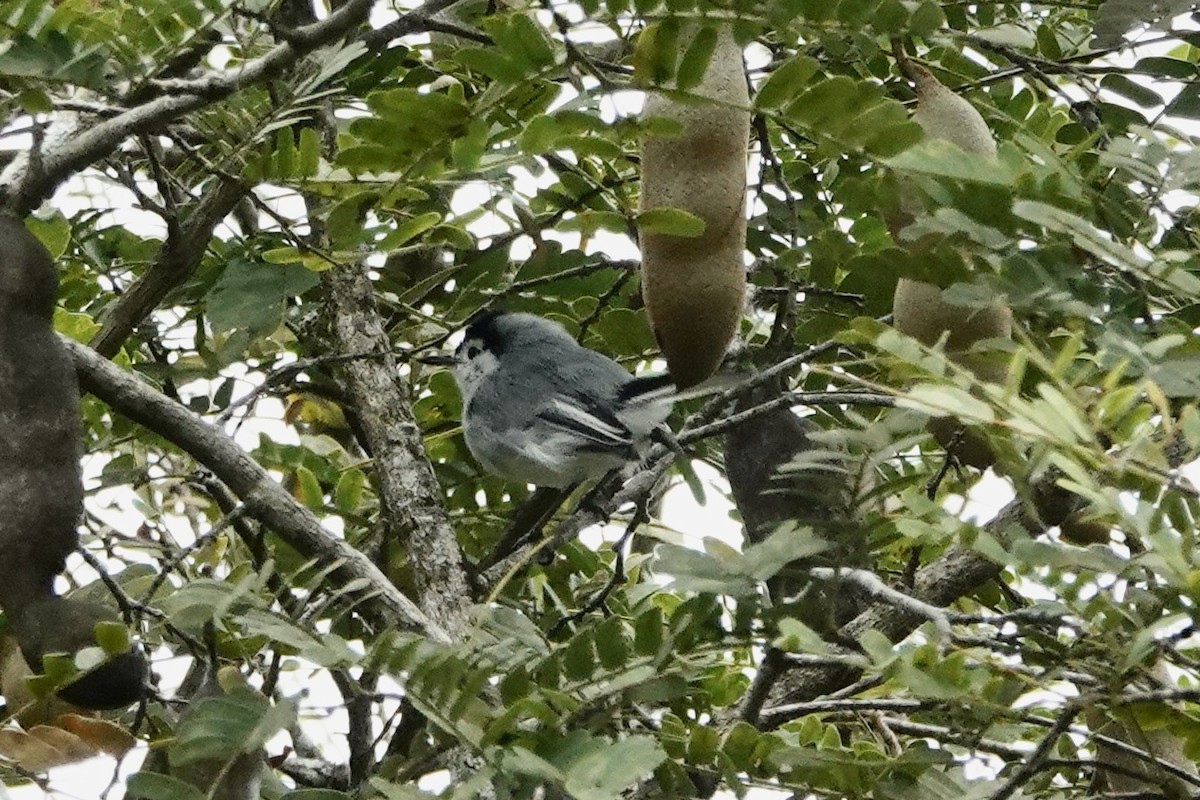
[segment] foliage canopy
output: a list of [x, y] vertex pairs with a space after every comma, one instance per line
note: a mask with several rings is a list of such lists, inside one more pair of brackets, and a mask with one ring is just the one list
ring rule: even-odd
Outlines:
[[[396, 10], [391, 3], [343, 0], [317, 19], [306, 2], [0, 0], [2, 204], [23, 216], [61, 266], [58, 331], [79, 342], [91, 499], [84, 548], [111, 573], [112, 588], [79, 566], [76, 592], [121, 595], [156, 663], [212, 650], [267, 697], [240, 686], [196, 703], [181, 723], [156, 699], [121, 721], [170, 759], [130, 779], [131, 792], [149, 798], [200, 797], [178, 765], [217, 762], [210, 779], [267, 744], [263, 797], [413, 797], [421, 777], [449, 769], [451, 797], [680, 797], [768, 788], [807, 796], [899, 798], [1070, 798], [1146, 790], [1171, 798], [1196, 796], [1199, 744], [1197, 491], [1181, 470], [1200, 450], [1200, 269], [1196, 213], [1200, 40], [1189, 2], [938, 3], [931, 0], [462, 0]], [[640, 307], [635, 241], [638, 188], [639, 91], [671, 81], [682, 100], [704, 75], [712, 37], [676, 48], [685, 24], [730, 23], [745, 49], [753, 91], [747, 256], [751, 289], [737, 360], [762, 385], [682, 408], [672, 423], [695, 458], [726, 472], [729, 416], [771, 419], [762, 404], [786, 390], [812, 423], [806, 443], [754, 502], [771, 503], [780, 487], [813, 486], [789, 521], [731, 543], [710, 538], [703, 516], [661, 521], [658, 499], [685, 479], [665, 451], [599, 498], [619, 531], [642, 499], [652, 512], [624, 560], [579, 530], [600, 520], [593, 504], [565, 503], [548, 526], [560, 542], [549, 564], [511, 531], [544, 496], [483, 473], [464, 447], [452, 375], [417, 365], [413, 354], [442, 344], [483, 306], [529, 311], [560, 320], [586, 344], [641, 370], [657, 352]], [[1011, 341], [989, 343], [1004, 380], [992, 383], [888, 324], [899, 279], [933, 282], [968, 310], [1002, 296], [1016, 319]], [[993, 160], [927, 137], [909, 117], [915, 94], [895, 60], [901, 51], [975, 106], [999, 143]], [[953, 414], [992, 452], [991, 472], [951, 464], [925, 421]], [[659, 212], [639, 222], [657, 232], [695, 234], [695, 217]], [[963, 510], [980, 493], [1013, 499], [989, 521]], [[310, 683], [340, 691], [337, 708], [298, 689]], [[706, 487], [710, 511], [727, 508], [722, 477]]]

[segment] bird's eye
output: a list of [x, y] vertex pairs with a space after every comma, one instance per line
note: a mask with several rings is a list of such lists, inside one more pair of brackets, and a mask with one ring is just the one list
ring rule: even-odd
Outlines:
[[469, 346], [466, 352], [468, 359], [473, 359], [479, 355], [481, 351], [479, 347], [473, 346]]

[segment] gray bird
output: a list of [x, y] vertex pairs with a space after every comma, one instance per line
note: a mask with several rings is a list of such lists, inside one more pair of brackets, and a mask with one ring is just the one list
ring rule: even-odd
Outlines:
[[419, 358], [423, 363], [451, 366], [462, 396], [464, 437], [470, 451], [486, 470], [507, 480], [563, 489], [602, 475], [638, 457], [639, 448], [659, 430], [670, 436], [664, 424], [674, 400], [680, 399], [668, 375], [636, 377], [612, 359], [580, 345], [560, 324], [528, 313], [492, 312], [484, 313], [468, 325], [464, 339], [453, 354], [432, 354]]

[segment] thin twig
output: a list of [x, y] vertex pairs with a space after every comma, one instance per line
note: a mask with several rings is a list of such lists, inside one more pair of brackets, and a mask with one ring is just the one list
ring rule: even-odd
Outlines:
[[988, 800], [1006, 800], [1010, 797], [1041, 770], [1044, 761], [1048, 759], [1060, 736], [1067, 732], [1075, 718], [1083, 709], [1083, 701], [1081, 697], [1066, 704], [1058, 718], [1025, 761], [1019, 765], [1009, 778]]
[[637, 527], [649, 521], [647, 503], [644, 501], [639, 503], [625, 530], [612, 547], [615, 553], [615, 558], [612, 573], [605, 586], [593, 595], [579, 610], [560, 619], [552, 628], [550, 632], [552, 636], [569, 625], [582, 619], [593, 611], [604, 607], [608, 598], [618, 585], [624, 582], [626, 575], [624, 569], [627, 545]]
[[909, 712], [925, 710], [935, 707], [936, 703], [924, 700], [892, 698], [879, 698], [875, 699], [828, 699], [789, 704], [764, 709], [763, 716], [778, 717], [783, 716], [792, 719], [811, 714], [839, 712], [880, 711], [896, 711]]
[[687, 444], [722, 433], [751, 419], [778, 409], [800, 405], [815, 406], [859, 406], [894, 407], [896, 400], [892, 396], [869, 392], [857, 391], [843, 391], [841, 392], [792, 392], [784, 393], [762, 403], [726, 417], [718, 421], [682, 432], [677, 438], [681, 444]]

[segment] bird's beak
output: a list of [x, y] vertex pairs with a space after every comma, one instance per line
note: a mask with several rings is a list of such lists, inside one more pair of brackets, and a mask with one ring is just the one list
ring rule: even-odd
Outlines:
[[434, 366], [452, 366], [456, 364], [456, 360], [453, 354], [438, 352], [431, 352], [416, 356], [415, 360], [423, 364]]

